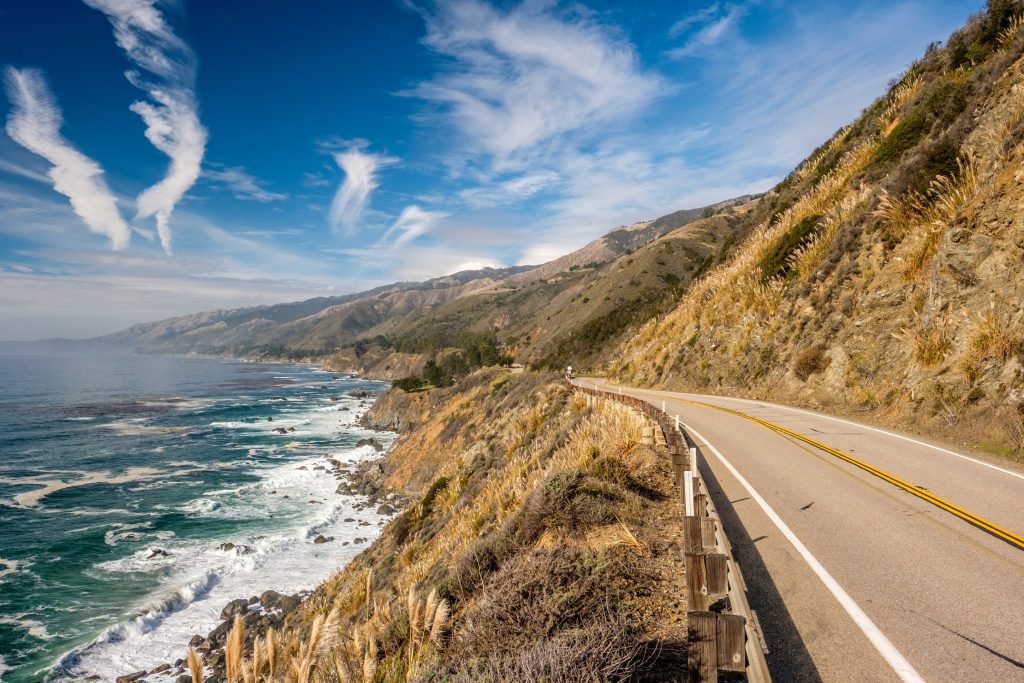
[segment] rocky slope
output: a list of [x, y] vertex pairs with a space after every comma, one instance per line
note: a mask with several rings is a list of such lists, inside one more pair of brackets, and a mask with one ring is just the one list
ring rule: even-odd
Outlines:
[[1024, 204], [1024, 146], [1024, 59], [1023, 2], [992, 0], [988, 11], [975, 17], [942, 47], [935, 45], [854, 123], [840, 131], [759, 202], [761, 207], [749, 215], [759, 221], [731, 258], [687, 291], [669, 315], [649, 323], [625, 345], [611, 372], [628, 381], [696, 390], [750, 395], [850, 412], [856, 412], [1019, 458], [1024, 448], [1024, 307]]
[[240, 624], [217, 635], [226, 645], [213, 659], [265, 680], [371, 681], [376, 680], [666, 680], [685, 667], [685, 612], [680, 514], [667, 455], [656, 447], [639, 445], [642, 418], [625, 407], [609, 404], [591, 408], [552, 376], [488, 370], [472, 374], [454, 387], [413, 394], [391, 390], [366, 417], [369, 425], [403, 428], [402, 436], [385, 458], [359, 472], [350, 486], [374, 498], [399, 493], [412, 499], [372, 546], [272, 625]]

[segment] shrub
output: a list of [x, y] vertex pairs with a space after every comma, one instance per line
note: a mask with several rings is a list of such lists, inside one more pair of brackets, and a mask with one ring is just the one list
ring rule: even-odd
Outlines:
[[825, 355], [826, 347], [822, 344], [815, 344], [799, 352], [795, 360], [793, 368], [794, 372], [801, 381], [805, 381], [812, 375], [824, 371], [830, 363], [830, 359]]
[[392, 386], [400, 389], [406, 392], [413, 392], [423, 389], [425, 386], [424, 380], [415, 374], [392, 381]]
[[903, 155], [903, 153], [915, 146], [928, 132], [930, 128], [929, 120], [921, 110], [915, 110], [898, 123], [892, 131], [879, 146], [872, 159], [873, 163], [881, 165], [894, 161]]
[[762, 279], [766, 281], [781, 275], [787, 278], [794, 273], [789, 256], [807, 242], [817, 228], [821, 215], [815, 214], [806, 217], [797, 223], [778, 240], [759, 263], [762, 273]]

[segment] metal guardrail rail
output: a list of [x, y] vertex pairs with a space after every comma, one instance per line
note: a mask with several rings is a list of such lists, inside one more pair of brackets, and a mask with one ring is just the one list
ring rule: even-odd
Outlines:
[[685, 507], [684, 526], [684, 558], [686, 574], [688, 616], [688, 661], [687, 682], [692, 683], [717, 682], [721, 673], [732, 681], [743, 675], [749, 683], [770, 683], [771, 678], [765, 659], [766, 648], [756, 616], [748, 603], [745, 584], [711, 497], [699, 471], [700, 449], [679, 422], [643, 399], [570, 384], [574, 391], [586, 395], [590, 401], [613, 400], [636, 409], [650, 419], [653, 426], [645, 429], [644, 439], [650, 443], [664, 443], [671, 457], [677, 491]]

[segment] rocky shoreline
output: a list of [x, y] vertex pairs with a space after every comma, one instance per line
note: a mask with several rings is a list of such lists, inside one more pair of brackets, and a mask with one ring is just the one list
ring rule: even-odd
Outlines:
[[[297, 610], [312, 591], [302, 591], [289, 595], [268, 590], [258, 595], [233, 599], [226, 604], [220, 614], [221, 622], [206, 635], [196, 634], [181, 647], [195, 650], [204, 664], [205, 678], [203, 683], [218, 683], [225, 680], [225, 644], [236, 617], [241, 616], [245, 626], [244, 649], [250, 649], [255, 639], [265, 637], [269, 628], [280, 629], [292, 613]], [[334, 477], [339, 480], [336, 495], [357, 496], [365, 498], [353, 506], [356, 511], [374, 509], [377, 514], [390, 516], [400, 511], [407, 501], [403, 495], [386, 487], [384, 460], [387, 449], [376, 436], [358, 440], [356, 447], [369, 446], [379, 453], [379, 457], [361, 462], [351, 468], [333, 457], [324, 458]], [[150, 669], [123, 674], [114, 679], [116, 683], [133, 683], [143, 681], [173, 681], [177, 683], [193, 683], [184, 657], [171, 662], [163, 662]], [[387, 410], [383, 417], [377, 405], [394, 392], [384, 392], [360, 419], [360, 425], [367, 429], [382, 432], [399, 431], [395, 427], [404, 423]], [[222, 549], [244, 554], [249, 550], [247, 546], [224, 543]], [[334, 536], [317, 535], [312, 542], [318, 544], [335, 542]], [[366, 537], [356, 537], [350, 542], [355, 545], [372, 543], [372, 535], [368, 533]], [[349, 394], [355, 398], [369, 397], [368, 391], [356, 389]], [[370, 526], [370, 522], [349, 517], [343, 522]], [[85, 680], [96, 681], [103, 680], [98, 676], [90, 676]]]

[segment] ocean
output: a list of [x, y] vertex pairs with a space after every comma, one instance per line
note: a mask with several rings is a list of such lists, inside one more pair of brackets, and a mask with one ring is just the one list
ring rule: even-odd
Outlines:
[[[215, 359], [157, 356], [0, 355], [0, 679], [5, 683], [49, 681], [104, 680], [183, 657], [190, 637], [214, 629], [225, 602], [271, 589], [287, 594], [313, 587], [366, 547], [387, 520], [370, 509], [356, 510], [360, 498], [335, 494], [338, 483], [325, 459], [331, 457], [349, 465], [380, 455], [372, 446], [355, 446], [359, 439], [374, 436], [386, 446], [394, 435], [367, 432], [357, 421], [386, 385], [305, 365], [263, 364]], [[316, 535], [335, 536], [333, 543], [313, 544]], [[349, 395], [358, 388], [371, 393], [364, 399]]]

